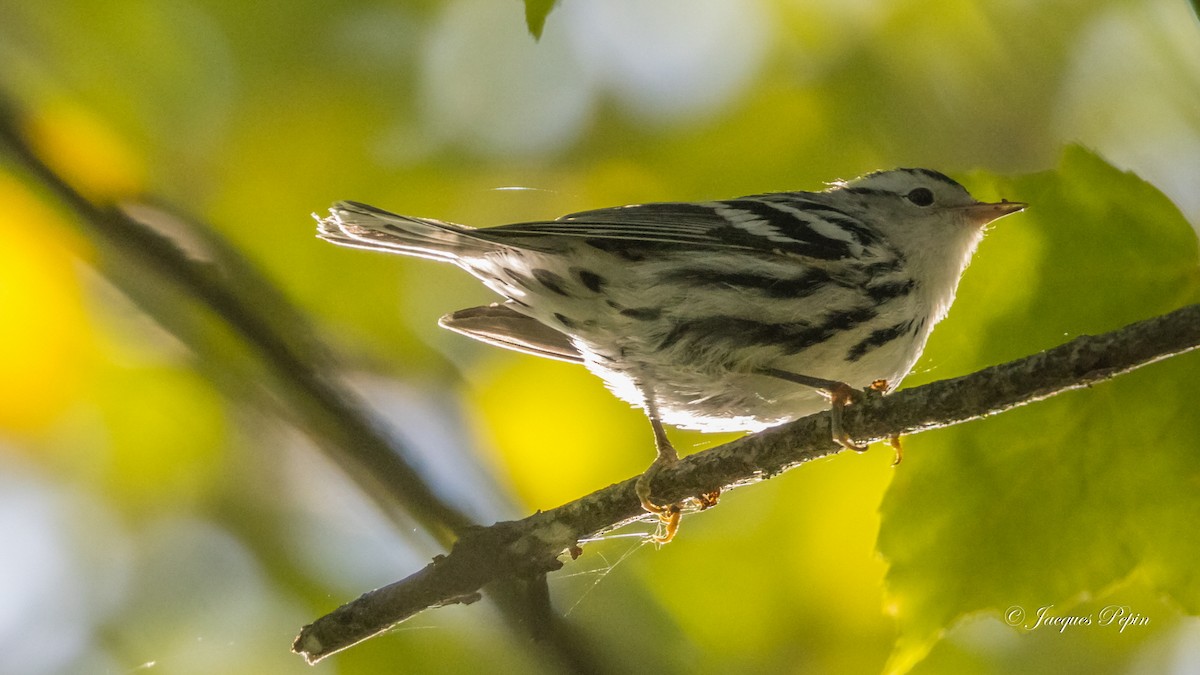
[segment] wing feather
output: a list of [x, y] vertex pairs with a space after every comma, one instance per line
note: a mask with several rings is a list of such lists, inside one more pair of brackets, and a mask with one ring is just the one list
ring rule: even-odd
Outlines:
[[782, 252], [816, 261], [846, 260], [862, 254], [862, 249], [878, 244], [878, 238], [862, 221], [826, 203], [821, 193], [780, 193], [713, 202], [663, 202], [581, 211], [550, 221], [538, 221], [475, 229], [435, 220], [398, 215], [353, 202], [335, 204], [330, 217], [320, 220], [322, 237], [339, 244], [392, 251], [444, 260], [475, 257], [495, 252], [496, 246], [553, 253], [580, 242], [633, 259], [655, 254], [697, 249], [728, 250], [774, 254]]
[[780, 193], [769, 199], [762, 197], [698, 203], [671, 202], [634, 205], [573, 213], [554, 221], [522, 223], [474, 230], [474, 236], [510, 246], [539, 249], [553, 248], [553, 240], [582, 239], [602, 249], [619, 252], [643, 253], [642, 249], [662, 251], [703, 248], [775, 253], [780, 251], [819, 260], [836, 260], [850, 258], [857, 248], [872, 243], [860, 233], [866, 230], [861, 223], [844, 213], [812, 200], [819, 196], [812, 193]]

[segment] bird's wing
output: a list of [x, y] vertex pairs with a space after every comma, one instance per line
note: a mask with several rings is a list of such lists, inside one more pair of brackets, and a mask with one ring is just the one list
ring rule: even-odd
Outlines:
[[626, 206], [573, 213], [554, 221], [523, 223], [472, 230], [472, 236], [519, 248], [545, 249], [564, 239], [581, 239], [594, 247], [619, 253], [707, 248], [790, 253], [821, 260], [837, 260], [855, 256], [861, 247], [871, 244], [874, 234], [859, 221], [821, 202], [800, 198], [785, 199], [765, 196], [699, 203], [668, 202]]
[[568, 336], [514, 310], [509, 306], [500, 304], [464, 309], [442, 317], [438, 323], [442, 326], [489, 344], [539, 356], [581, 364], [583, 358]]

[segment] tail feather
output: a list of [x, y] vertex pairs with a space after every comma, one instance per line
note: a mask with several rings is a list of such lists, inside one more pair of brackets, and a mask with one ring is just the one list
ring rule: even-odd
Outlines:
[[399, 215], [364, 204], [342, 200], [331, 207], [329, 216], [323, 218], [317, 217], [319, 238], [344, 246], [391, 252], [452, 262], [464, 257], [482, 254], [494, 249], [495, 245], [472, 236], [472, 228], [437, 220]]
[[583, 363], [583, 356], [567, 335], [513, 309], [511, 304], [493, 304], [488, 306], [463, 309], [443, 317], [438, 321], [441, 326], [489, 344], [534, 355], [576, 363]]

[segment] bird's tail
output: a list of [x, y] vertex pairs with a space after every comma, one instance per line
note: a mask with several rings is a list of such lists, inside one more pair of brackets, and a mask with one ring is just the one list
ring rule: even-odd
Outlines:
[[471, 235], [473, 228], [437, 220], [399, 215], [357, 202], [341, 201], [331, 207], [329, 216], [322, 218], [316, 216], [318, 223], [318, 237], [339, 245], [374, 250], [392, 252], [450, 262], [483, 254], [498, 247]]

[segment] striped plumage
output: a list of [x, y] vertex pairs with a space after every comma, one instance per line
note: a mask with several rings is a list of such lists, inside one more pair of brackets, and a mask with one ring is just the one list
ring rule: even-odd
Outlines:
[[915, 364], [934, 325], [945, 315], [985, 223], [1021, 207], [1017, 204], [980, 205], [954, 180], [925, 168], [877, 172], [821, 192], [772, 193], [714, 202], [645, 204], [574, 213], [556, 220], [474, 229], [434, 220], [397, 215], [352, 202], [338, 203], [320, 223], [320, 236], [337, 244], [404, 253], [456, 263], [506, 299], [502, 304], [461, 311], [443, 318], [442, 325], [496, 345], [586, 364], [621, 399], [655, 412], [667, 424], [710, 431], [757, 430], [821, 410], [828, 400], [826, 393], [761, 374], [766, 368], [787, 371], [862, 388], [881, 378], [894, 388]]
[[662, 506], [651, 500], [651, 481], [658, 470], [678, 460], [661, 424], [713, 431], [758, 430], [815, 412], [833, 400], [833, 440], [859, 450], [839, 422], [848, 391], [877, 383], [894, 389], [915, 364], [934, 325], [947, 314], [961, 276], [988, 222], [1025, 207], [1017, 202], [978, 203], [954, 180], [928, 169], [897, 169], [867, 175], [820, 192], [771, 193], [713, 202], [643, 204], [581, 212], [555, 220], [477, 229], [429, 219], [397, 215], [355, 202], [339, 202], [319, 224], [319, 237], [341, 245], [400, 253], [456, 263], [506, 299], [502, 303], [459, 311], [442, 318], [441, 325], [495, 345], [587, 365], [620, 398], [644, 409], [654, 428], [658, 457], [635, 485], [642, 507], [664, 519], [665, 533], [655, 539], [669, 542], [679, 524], [679, 505]]

